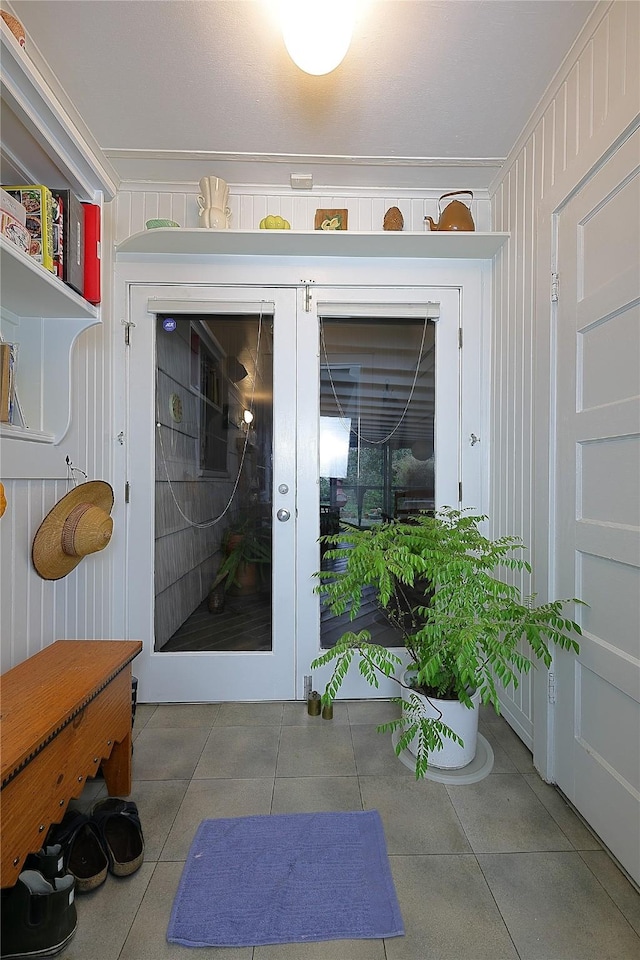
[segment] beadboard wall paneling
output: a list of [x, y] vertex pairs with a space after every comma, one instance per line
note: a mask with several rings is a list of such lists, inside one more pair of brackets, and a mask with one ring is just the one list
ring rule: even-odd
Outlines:
[[[424, 218], [427, 214], [438, 220], [438, 199], [442, 192], [426, 191], [420, 196], [404, 191], [396, 195], [367, 191], [348, 193], [323, 191], [301, 194], [284, 188], [265, 191], [263, 187], [237, 186], [231, 184], [229, 198], [230, 228], [242, 230], [257, 229], [262, 218], [269, 214], [279, 215], [288, 220], [294, 230], [313, 230], [316, 210], [322, 208], [346, 208], [348, 212], [348, 230], [353, 231], [382, 230], [384, 214], [392, 206], [397, 206], [402, 212], [405, 230], [417, 232], [425, 229]], [[197, 227], [199, 210], [196, 199], [199, 189], [197, 184], [163, 184], [161, 190], [147, 183], [123, 183], [116, 200], [117, 214], [115, 219], [116, 243], [144, 229], [147, 220], [159, 217], [172, 219], [185, 227]], [[471, 208], [477, 231], [490, 231], [491, 209], [487, 194], [474, 196]]]
[[[511, 232], [510, 242], [499, 253], [495, 261], [491, 370], [491, 526], [493, 535], [513, 534], [521, 536], [530, 548], [533, 576], [522, 580], [525, 590], [546, 598], [552, 578], [550, 533], [553, 523], [550, 471], [550, 437], [553, 431], [551, 400], [553, 341], [551, 314], [552, 215], [589, 172], [637, 120], [640, 95], [640, 3], [616, 2], [598, 8], [505, 164], [491, 196], [493, 230]], [[544, 767], [546, 752], [546, 723], [536, 723], [536, 745], [533, 726], [535, 670], [512, 696], [504, 698], [504, 714]], [[545, 712], [546, 690], [538, 689], [535, 698], [538, 708]]]
[[[41, 580], [31, 564], [31, 552], [33, 537], [46, 514], [71, 487], [63, 480], [16, 480], [5, 481], [8, 507], [0, 522], [0, 668], [3, 672], [60, 638], [98, 639], [112, 637], [113, 573], [108, 547], [102, 552], [86, 558], [67, 577], [55, 582]], [[74, 347], [70, 383], [72, 414], [70, 430], [56, 449], [63, 472], [65, 456], [90, 479], [111, 479], [111, 375], [110, 332], [104, 324], [89, 328], [80, 335]], [[121, 504], [116, 503], [114, 537], [121, 536]], [[82, 473], [75, 476], [82, 482]], [[46, 445], [34, 444], [37, 449]]]

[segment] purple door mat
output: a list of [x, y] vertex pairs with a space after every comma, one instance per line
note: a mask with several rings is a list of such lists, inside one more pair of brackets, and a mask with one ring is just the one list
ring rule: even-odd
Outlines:
[[388, 859], [382, 823], [378, 811], [357, 811], [241, 817], [206, 820], [200, 823], [186, 861], [168, 922], [167, 941], [188, 946], [240, 946], [345, 939], [379, 939], [404, 935], [404, 929]]

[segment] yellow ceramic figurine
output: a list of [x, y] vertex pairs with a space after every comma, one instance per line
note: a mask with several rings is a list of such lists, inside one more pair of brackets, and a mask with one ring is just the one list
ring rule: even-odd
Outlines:
[[287, 230], [291, 229], [290, 224], [288, 221], [279, 216], [268, 215], [260, 221], [259, 225], [260, 229], [285, 229]]

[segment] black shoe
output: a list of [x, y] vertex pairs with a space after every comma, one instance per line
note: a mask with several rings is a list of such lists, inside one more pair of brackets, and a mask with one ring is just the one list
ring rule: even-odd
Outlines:
[[108, 870], [108, 861], [95, 825], [86, 814], [76, 810], [68, 810], [61, 823], [52, 827], [47, 837], [47, 844], [61, 844], [65, 870], [72, 874], [76, 881], [76, 890], [78, 894], [91, 892], [105, 882]]
[[49, 881], [36, 871], [26, 870], [20, 874], [15, 885], [2, 891], [1, 942], [0, 955], [3, 960], [18, 960], [22, 958], [37, 958], [54, 956], [64, 949], [74, 935], [77, 927], [77, 915], [74, 900], [74, 878], [69, 875]]
[[117, 798], [107, 798], [95, 804], [90, 817], [98, 829], [101, 841], [109, 859], [109, 872], [118, 877], [130, 876], [142, 865], [144, 857], [144, 840], [137, 807], [135, 803]]
[[34, 870], [42, 874], [43, 877], [48, 880], [59, 878], [65, 875], [64, 859], [61, 845], [58, 843], [51, 846], [46, 846], [36, 853], [30, 853], [27, 857], [24, 864], [23, 870]]

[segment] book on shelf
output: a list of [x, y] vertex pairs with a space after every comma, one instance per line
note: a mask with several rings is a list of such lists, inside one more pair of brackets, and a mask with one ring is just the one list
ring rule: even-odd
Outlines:
[[57, 275], [82, 296], [84, 292], [84, 209], [82, 204], [68, 188], [63, 190], [53, 188], [52, 192], [54, 203], [54, 264]]
[[51, 192], [47, 186], [40, 184], [4, 185], [3, 189], [26, 209], [26, 228], [30, 237], [29, 254], [49, 271], [54, 273], [53, 246], [53, 200]]
[[96, 305], [101, 302], [101, 211], [99, 205], [83, 203], [84, 211], [84, 278], [83, 293], [86, 300]]
[[12, 423], [14, 414], [16, 396], [15, 391], [15, 371], [17, 359], [17, 344], [1, 342], [0, 347], [0, 422]]

